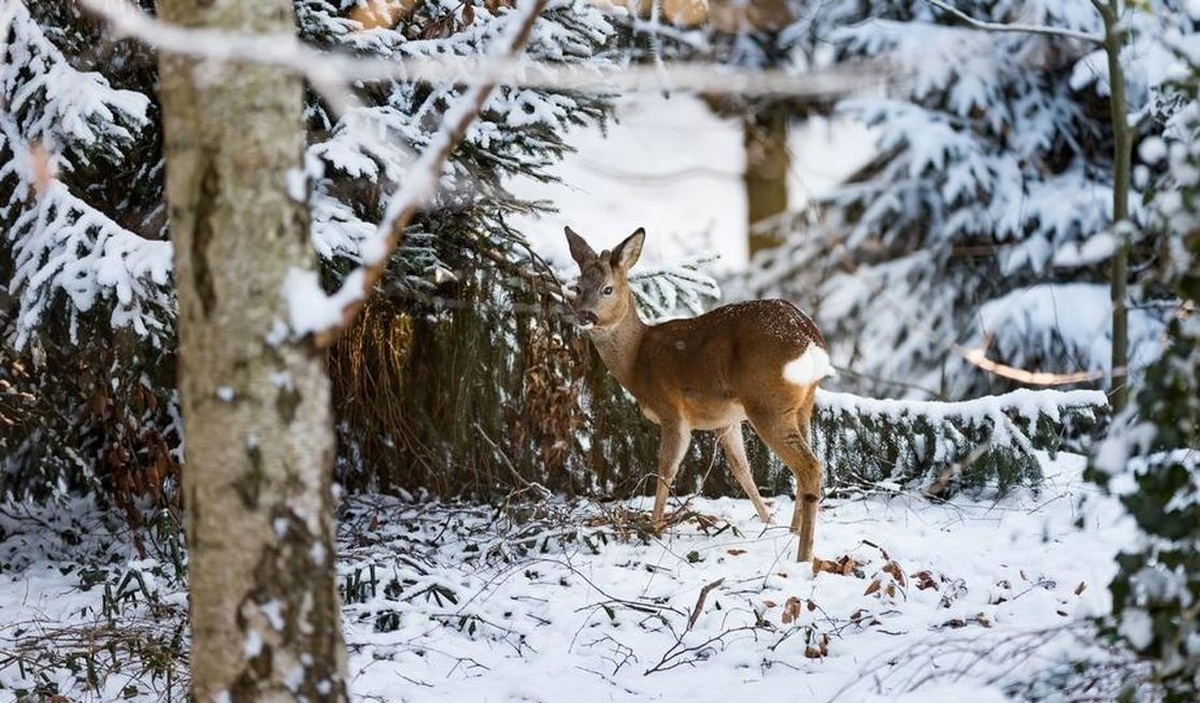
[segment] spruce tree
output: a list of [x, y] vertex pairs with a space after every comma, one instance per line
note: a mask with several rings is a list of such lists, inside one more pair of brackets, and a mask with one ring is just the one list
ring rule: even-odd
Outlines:
[[[1014, 383], [976, 367], [966, 350], [984, 350], [989, 359], [1023, 370], [1109, 375], [1109, 261], [1117, 241], [1112, 230], [1113, 151], [1104, 57], [1095, 44], [1050, 33], [983, 30], [924, 0], [901, 0], [881, 3], [837, 2], [803, 16], [790, 31], [799, 52], [821, 42], [833, 48], [838, 64], [862, 62], [888, 72], [884, 95], [861, 94], [837, 101], [836, 111], [870, 124], [877, 155], [849, 180], [785, 229], [788, 245], [759, 259], [745, 286], [750, 294], [784, 293], [816, 309], [817, 320], [835, 346], [835, 357], [857, 375], [843, 379], [845, 386], [865, 393], [957, 399], [1009, 389]], [[1165, 3], [1152, 9], [1127, 8], [1130, 50], [1121, 55], [1129, 81], [1128, 114], [1139, 139], [1159, 129], [1149, 110], [1162, 92], [1161, 37], [1165, 27], [1180, 26], [1177, 7]], [[990, 0], [952, 4], [967, 15], [1000, 26], [1013, 24], [1102, 36], [1102, 18], [1088, 0], [1032, 3]], [[1133, 365], [1147, 364], [1165, 323], [1158, 308], [1135, 305], [1129, 320]], [[1152, 253], [1153, 247], [1138, 239], [1134, 253], [1140, 267]], [[1143, 211], [1135, 206], [1132, 218], [1140, 223]]]

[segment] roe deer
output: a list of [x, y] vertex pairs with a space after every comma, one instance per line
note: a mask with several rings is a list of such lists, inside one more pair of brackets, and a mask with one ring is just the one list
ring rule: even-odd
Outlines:
[[733, 474], [765, 524], [771, 520], [750, 472], [741, 431], [742, 421], [749, 421], [754, 430], [791, 470], [796, 480], [796, 501], [790, 529], [799, 535], [797, 561], [811, 560], [817, 507], [822, 485], [822, 468], [810, 445], [810, 423], [818, 381], [833, 374], [824, 340], [812, 320], [792, 304], [782, 300], [759, 300], [726, 305], [699, 316], [648, 325], [639, 317], [627, 273], [640, 256], [645, 234], [641, 227], [612, 250], [597, 253], [569, 227], [565, 229], [571, 255], [581, 270], [573, 307], [578, 324], [587, 331], [607, 368], [636, 399], [644, 415], [662, 428], [657, 471], [657, 488], [652, 516], [656, 530], [662, 528], [665, 502], [694, 430], [715, 430]]

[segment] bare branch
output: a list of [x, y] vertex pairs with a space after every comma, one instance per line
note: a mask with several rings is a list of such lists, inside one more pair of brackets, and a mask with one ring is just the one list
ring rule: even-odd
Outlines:
[[1104, 44], [1104, 37], [1068, 29], [1037, 25], [996, 23], [984, 21], [970, 16], [953, 6], [941, 0], [925, 0], [930, 4], [950, 14], [971, 27], [989, 32], [1034, 34], [1054, 37], [1074, 39], [1094, 44]]
[[1101, 371], [1064, 373], [1036, 372], [1014, 367], [990, 359], [986, 356], [990, 338], [981, 347], [967, 349], [958, 345], [954, 345], [954, 351], [968, 362], [989, 373], [1025, 384], [1037, 386], [1051, 386], [1072, 384], [1096, 381], [1104, 377]]

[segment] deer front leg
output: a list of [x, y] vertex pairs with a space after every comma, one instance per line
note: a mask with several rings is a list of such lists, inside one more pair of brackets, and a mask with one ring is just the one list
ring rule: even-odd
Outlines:
[[690, 440], [690, 430], [681, 423], [669, 423], [664, 421], [661, 426], [661, 432], [656, 495], [652, 517], [654, 529], [660, 533], [665, 526], [664, 521], [665, 505], [679, 466], [686, 453]]

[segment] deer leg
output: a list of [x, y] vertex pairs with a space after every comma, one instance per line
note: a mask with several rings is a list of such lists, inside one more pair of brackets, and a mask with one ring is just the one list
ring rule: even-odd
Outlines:
[[690, 440], [690, 431], [681, 423], [662, 423], [658, 469], [657, 487], [652, 517], [654, 529], [661, 532], [664, 527], [664, 513], [665, 505], [679, 466], [685, 456]]
[[752, 502], [763, 524], [771, 524], [771, 518], [765, 506], [762, 498], [753, 478], [746, 455], [740, 422], [718, 431], [718, 439], [734, 476]]
[[791, 526], [792, 531], [800, 536], [796, 561], [811, 561], [814, 540], [815, 526], [822, 483], [823, 468], [810, 447], [807, 422], [799, 421], [793, 413], [765, 418], [750, 418], [756, 429], [766, 443], [793, 472], [796, 482], [795, 506]]

